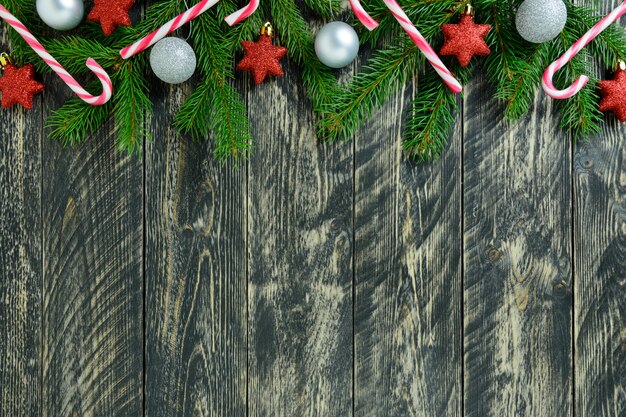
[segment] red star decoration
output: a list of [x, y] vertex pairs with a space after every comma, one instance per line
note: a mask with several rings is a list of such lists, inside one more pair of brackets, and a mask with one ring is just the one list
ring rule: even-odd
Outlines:
[[488, 24], [475, 24], [473, 15], [469, 14], [462, 14], [459, 24], [443, 24], [442, 29], [445, 38], [444, 45], [440, 52], [441, 55], [453, 55], [457, 56], [459, 62], [462, 67], [467, 67], [474, 55], [485, 56], [490, 54], [490, 50], [484, 39], [492, 26]]
[[100, 23], [103, 31], [106, 36], [110, 36], [116, 28], [118, 26], [131, 26], [131, 21], [129, 15], [129, 11], [136, 0], [94, 0], [94, 6], [88, 16], [88, 20]]
[[4, 69], [4, 75], [0, 80], [0, 91], [2, 94], [2, 107], [8, 108], [17, 104], [21, 104], [25, 109], [32, 109], [34, 95], [40, 93], [44, 90], [44, 85], [34, 80], [34, 66], [31, 64], [18, 68], [8, 63]]
[[252, 72], [256, 84], [262, 83], [268, 75], [279, 77], [283, 77], [283, 71], [280, 65], [279, 61], [284, 57], [287, 52], [287, 48], [273, 45], [271, 41], [271, 37], [266, 34], [262, 34], [257, 42], [246, 41], [242, 41], [242, 46], [244, 50], [245, 54], [244, 58], [238, 63], [237, 67], [239, 70]]
[[603, 97], [600, 103], [599, 109], [605, 112], [612, 111], [620, 122], [626, 122], [626, 71], [619, 69], [614, 74], [613, 80], [600, 81], [599, 84], [600, 90]]

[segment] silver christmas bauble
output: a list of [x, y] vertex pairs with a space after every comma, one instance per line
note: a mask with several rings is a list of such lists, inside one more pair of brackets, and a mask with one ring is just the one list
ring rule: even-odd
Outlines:
[[84, 6], [82, 0], [36, 0], [36, 7], [38, 14], [45, 24], [54, 29], [61, 30], [69, 30], [78, 26], [83, 19], [84, 13]]
[[185, 82], [194, 74], [196, 67], [196, 56], [194, 51], [190, 45], [183, 39], [173, 37], [169, 37], [161, 40], [154, 45], [150, 54], [150, 65], [156, 76], [164, 82], [172, 84], [177, 84]]
[[566, 6], [562, 0], [525, 0], [520, 6], [516, 15], [516, 26], [519, 33], [525, 40], [535, 43], [541, 43], [549, 41], [557, 37], [561, 32], [565, 26], [567, 19], [567, 11]]
[[351, 26], [343, 22], [331, 22], [322, 27], [318, 33], [315, 40], [315, 53], [322, 63], [332, 68], [342, 68], [352, 63], [357, 57], [359, 50], [359, 39], [357, 34]]

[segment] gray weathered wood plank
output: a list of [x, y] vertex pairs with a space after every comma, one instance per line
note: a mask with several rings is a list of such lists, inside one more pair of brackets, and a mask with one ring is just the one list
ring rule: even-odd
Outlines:
[[213, 159], [211, 141], [197, 142], [179, 136], [171, 126], [172, 116], [190, 89], [166, 87], [154, 95], [155, 115], [152, 125], [153, 142], [146, 145], [146, 277], [147, 281], [146, 322], [146, 417], [201, 416], [242, 417], [246, 415], [246, 370], [247, 311], [246, 298], [247, 278], [246, 211], [247, 171], [245, 165], [238, 169], [229, 164], [222, 165]]
[[249, 242], [249, 416], [254, 417], [331, 416], [344, 417], [352, 415], [352, 342], [353, 338], [352, 317], [352, 146], [339, 144], [323, 145], [316, 140], [315, 127], [298, 70], [284, 60], [285, 77], [251, 88], [248, 99], [254, 136], [256, 140], [255, 154], [249, 164], [248, 224]]
[[624, 141], [626, 129], [612, 125], [605, 128], [602, 135], [587, 144], [576, 147], [574, 163], [575, 175], [575, 301], [575, 323], [576, 415], [583, 417], [615, 417], [626, 415], [626, 147]]
[[[143, 286], [142, 261], [142, 184], [143, 178], [141, 157], [120, 152], [110, 124], [81, 145], [69, 149], [47, 138], [43, 138], [43, 235], [44, 261], [42, 346], [43, 416], [53, 417], [66, 416], [137, 416], [142, 414]], [[45, 107], [50, 110], [62, 104], [69, 91], [55, 76], [49, 76]]]
[[[575, 271], [574, 301], [575, 379], [576, 417], [614, 417], [626, 415], [626, 141], [626, 128], [613, 121], [603, 127], [602, 133], [588, 143], [576, 146], [574, 156], [574, 227]], [[600, 3], [600, 13], [607, 13], [622, 2], [614, 0]], [[601, 77], [612, 77], [609, 72]], [[603, 63], [609, 67], [614, 63]]]
[[[8, 109], [0, 109], [0, 328], [0, 416], [27, 417], [40, 415], [41, 299], [42, 270], [41, 233], [41, 162], [42, 108], [43, 99], [40, 95], [35, 98], [33, 110], [28, 111], [18, 106]], [[0, 45], [8, 45], [5, 28], [0, 28]]]
[[572, 412], [571, 288], [572, 284], [571, 221], [571, 146], [567, 134], [561, 131], [550, 100], [539, 93], [532, 112], [518, 124], [508, 124], [502, 121], [501, 108], [483, 77], [478, 75], [466, 89], [464, 151], [464, 356], [465, 415], [475, 417], [502, 416], [569, 416]]
[[355, 415], [376, 417], [417, 416], [460, 416], [461, 412], [461, 169], [461, 118], [450, 138], [450, 146], [441, 159], [431, 163], [417, 164], [405, 160], [402, 149], [403, 115], [412, 103], [411, 87], [384, 106], [356, 138], [355, 239]]

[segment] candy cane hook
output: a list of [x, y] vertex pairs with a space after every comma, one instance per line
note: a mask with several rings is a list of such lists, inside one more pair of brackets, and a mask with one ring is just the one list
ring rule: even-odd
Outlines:
[[361, 4], [359, 0], [349, 0], [349, 3], [355, 15], [359, 20], [367, 29], [371, 31], [378, 27], [379, 23], [374, 20], [365, 10]]
[[450, 71], [441, 60], [432, 47], [413, 24], [403, 10], [395, 0], [383, 0], [386, 5], [398, 22], [413, 41], [422, 52], [433, 67], [443, 80], [446, 85], [455, 93], [460, 93], [462, 90], [462, 86], [454, 77]]
[[191, 21], [215, 5], [220, 0], [204, 0], [197, 3], [197, 4], [168, 22], [160, 28], [143, 38], [129, 46], [121, 50], [120, 54], [123, 59], [127, 59], [147, 49], [169, 34]]
[[553, 82], [553, 78], [556, 72], [561, 69], [586, 46], [602, 32], [619, 19], [622, 15], [626, 14], [626, 0], [622, 4], [615, 9], [593, 27], [556, 61], [545, 70], [542, 81], [544, 91], [551, 97], [557, 99], [566, 99], [572, 97], [582, 90], [590, 79], [585, 75], [580, 76], [571, 86], [564, 90], [560, 90], [555, 87]]
[[258, 0], [251, 0], [249, 4], [228, 16], [224, 19], [230, 27], [241, 22], [247, 18], [254, 13], [257, 9], [259, 5], [260, 1]]
[[86, 62], [87, 67], [95, 74], [102, 84], [103, 92], [98, 96], [94, 96], [87, 92], [46, 50], [43, 46], [30, 32], [25, 25], [9, 12], [5, 7], [0, 4], [0, 17], [13, 27], [28, 44], [51, 68], [68, 86], [79, 98], [90, 104], [95, 106], [104, 104], [109, 101], [112, 95], [113, 89], [112, 83], [106, 71], [92, 58], [88, 58]]

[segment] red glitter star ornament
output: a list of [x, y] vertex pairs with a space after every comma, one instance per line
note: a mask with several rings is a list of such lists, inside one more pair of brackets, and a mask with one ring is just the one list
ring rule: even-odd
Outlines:
[[490, 54], [490, 50], [484, 39], [490, 30], [492, 25], [486, 24], [475, 24], [471, 7], [468, 7], [463, 15], [462, 15], [458, 24], [443, 24], [442, 29], [445, 38], [444, 45], [439, 53], [442, 55], [453, 55], [457, 56], [459, 62], [462, 67], [467, 67], [474, 56], [485, 56]]
[[620, 68], [616, 71], [612, 80], [599, 81], [600, 90], [603, 97], [600, 103], [599, 109], [604, 112], [612, 111], [620, 122], [626, 122], [626, 63], [620, 63]]
[[117, 27], [118, 26], [131, 26], [131, 21], [129, 15], [129, 11], [136, 0], [94, 0], [94, 6], [88, 16], [88, 20], [95, 22], [100, 23], [103, 31], [106, 36], [110, 36]]
[[40, 93], [44, 90], [44, 85], [38, 82], [34, 78], [35, 72], [32, 63], [20, 68], [16, 67], [5, 58], [1, 60], [4, 71], [4, 75], [0, 80], [0, 91], [2, 95], [2, 107], [8, 108], [17, 104], [21, 104], [25, 109], [32, 109], [33, 105], [33, 95]]
[[287, 52], [287, 48], [273, 45], [271, 39], [273, 30], [271, 24], [266, 23], [261, 30], [261, 35], [258, 42], [242, 41], [242, 46], [246, 56], [238, 63], [237, 68], [242, 71], [249, 71], [253, 73], [253, 77], [257, 85], [263, 82], [268, 75], [279, 77], [283, 77], [283, 71], [279, 62]]

